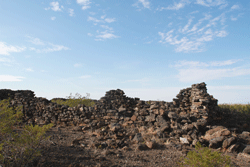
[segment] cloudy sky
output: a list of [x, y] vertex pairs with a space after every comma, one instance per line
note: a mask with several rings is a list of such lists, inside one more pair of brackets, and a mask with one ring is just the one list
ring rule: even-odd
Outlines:
[[72, 93], [79, 93], [83, 96], [90, 92], [90, 98], [98, 99], [106, 94], [104, 93], [111, 89], [122, 89], [128, 97], [138, 97], [144, 100], [160, 100], [171, 101], [180, 90], [190, 86], [195, 83], [206, 82], [209, 93], [219, 100], [219, 103], [250, 103], [250, 6], [250, 0], [118, 0], [37, 0], [33, 1], [27, 0], [0, 1], [0, 89], [25, 90], [33, 90], [37, 97], [45, 97], [49, 99], [56, 97], [65, 97]]

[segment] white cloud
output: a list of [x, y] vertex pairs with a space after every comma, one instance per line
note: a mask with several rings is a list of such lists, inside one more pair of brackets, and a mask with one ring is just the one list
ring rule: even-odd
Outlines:
[[174, 66], [175, 68], [186, 67], [190, 68], [203, 67], [217, 67], [229, 65], [235, 64], [236, 62], [241, 61], [239, 58], [238, 60], [234, 60], [218, 61], [214, 61], [206, 63], [198, 61], [187, 61], [185, 60], [176, 62]]
[[[192, 24], [193, 20], [193, 18], [189, 19], [187, 24], [182, 27], [180, 27], [178, 31], [174, 29], [168, 31], [167, 33], [159, 32], [158, 33], [161, 38], [160, 43], [167, 43], [176, 47], [175, 50], [177, 52], [189, 52], [191, 51], [196, 52], [200, 52], [205, 50], [205, 43], [213, 40], [217, 37], [226, 37], [228, 34], [225, 29], [224, 22], [225, 24], [225, 14], [223, 13], [217, 17], [213, 18], [210, 18], [213, 16], [209, 15], [205, 15], [205, 17], [201, 19], [199, 19], [197, 23]], [[204, 21], [208, 22], [204, 25], [203, 23]]]
[[212, 80], [225, 78], [226, 77], [232, 77], [244, 75], [250, 75], [250, 69], [242, 69], [238, 68], [226, 69], [206, 69], [195, 68], [191, 69], [180, 69], [177, 78], [178, 76], [179, 81], [184, 82], [200, 82]]
[[223, 66], [230, 66], [241, 60], [227, 60], [225, 61], [215, 61], [209, 62], [189, 61], [181, 61], [177, 62], [174, 66], [178, 71], [179, 72], [177, 76], [178, 80], [182, 82], [200, 82], [218, 79], [221, 79], [227, 77], [233, 77], [245, 75], [250, 75], [250, 69], [246, 69], [238, 67], [230, 68], [226, 68]]
[[[52, 2], [49, 4], [53, 7], [50, 8], [54, 11], [62, 11], [63, 6], [62, 5], [60, 9], [59, 2]], [[45, 11], [47, 9], [46, 7]]]
[[77, 0], [76, 2], [80, 5], [82, 5], [82, 10], [85, 10], [91, 7], [91, 5], [90, 7], [91, 1], [89, 0]]
[[149, 10], [150, 6], [150, 2], [147, 0], [138, 0], [138, 2], [140, 2], [143, 6], [144, 8], [148, 8]]
[[48, 47], [41, 49], [36, 48], [32, 47], [30, 47], [31, 52], [32, 51], [36, 51], [38, 53], [47, 53], [56, 51], [69, 50], [71, 50], [69, 48], [62, 45], [59, 45], [49, 44], [49, 47]]
[[4, 42], [0, 42], [0, 55], [10, 55], [11, 52], [21, 52], [27, 49], [25, 48], [27, 47], [14, 46], [10, 45], [6, 45], [6, 43]]
[[91, 3], [90, 0], [76, 0], [78, 4], [83, 5], [89, 5]]
[[74, 15], [74, 9], [69, 8], [68, 13], [69, 11], [69, 16], [73, 17]]
[[208, 7], [217, 6], [222, 6], [219, 8], [223, 8], [227, 6], [227, 1], [225, 0], [196, 0], [196, 4], [197, 4]]
[[112, 39], [120, 37], [115, 35], [114, 36], [113, 32], [103, 31], [105, 32], [101, 32], [101, 35], [97, 35], [96, 38], [96, 40], [100, 41], [101, 40], [108, 39]]
[[31, 68], [26, 68], [25, 70], [29, 72], [33, 72], [35, 71]]
[[239, 5], [234, 5], [230, 8], [233, 10], [240, 9]]
[[231, 16], [231, 20], [233, 21], [237, 21], [239, 19], [236, 17]]
[[229, 34], [224, 30], [216, 32], [216, 36], [219, 37], [225, 37]]
[[28, 36], [26, 37], [30, 39], [28, 41], [36, 45], [45, 45], [43, 41], [38, 38], [30, 37], [32, 36]]
[[187, 24], [180, 30], [179, 31], [183, 33], [185, 33], [188, 29], [192, 22], [192, 19], [189, 19]]
[[53, 21], [57, 18], [53, 16], [54, 17], [51, 17], [52, 22]]
[[173, 24], [173, 22], [170, 22], [168, 25], [168, 27], [171, 27]]
[[84, 79], [90, 78], [92, 76], [90, 75], [82, 75], [84, 76], [80, 76], [79, 78]]
[[[138, 8], [140, 8], [140, 5], [139, 5], [140, 3], [143, 7], [144, 8], [150, 9], [150, 2], [147, 0], [138, 0], [135, 4], [131, 5], [134, 6]], [[140, 10], [142, 9], [138, 9]]]
[[57, 45], [50, 43], [49, 45], [51, 46], [41, 50], [41, 52], [47, 52], [45, 53], [50, 52], [65, 50], [69, 50], [69, 48], [62, 45]]
[[105, 15], [103, 15], [102, 14], [101, 19], [103, 19], [107, 16]]
[[83, 65], [79, 63], [75, 63], [74, 66], [75, 67], [81, 67]]
[[202, 50], [201, 46], [203, 45], [202, 41], [199, 41], [199, 39], [194, 40], [190, 40], [186, 37], [184, 37], [179, 40], [177, 39], [178, 35], [174, 36], [173, 35], [174, 30], [170, 30], [169, 32], [165, 33], [160, 32], [158, 33], [161, 37], [160, 43], [168, 43], [172, 45], [175, 45], [176, 47], [175, 51], [178, 52], [182, 52], [197, 51], [202, 51]]
[[[94, 25], [98, 25], [98, 23], [103, 23], [99, 26], [104, 29], [106, 30], [104, 31], [97, 30], [97, 35], [94, 36], [96, 37], [95, 40], [98, 41], [103, 41], [105, 39], [112, 39], [117, 38], [119, 37], [114, 34], [113, 28], [103, 24], [107, 23], [111, 23], [117, 20], [114, 18], [106, 18], [106, 15], [102, 15], [100, 18], [100, 19], [95, 18], [95, 17], [88, 16], [88, 21], [92, 21]], [[91, 33], [86, 34], [89, 36], [93, 36], [93, 34]]]
[[86, 10], [87, 9], [91, 7], [89, 6], [82, 6], [82, 10]]
[[161, 9], [174, 10], [178, 10], [184, 7], [186, 5], [183, 3], [176, 3], [172, 6], [168, 6], [167, 8], [163, 8]]
[[157, 9], [161, 11], [164, 10], [178, 10], [185, 7], [185, 5], [190, 3], [189, 0], [182, 0], [178, 3], [174, 2], [174, 4], [167, 7], [162, 7], [159, 9]]
[[96, 23], [102, 22], [102, 21], [90, 16], [88, 17], [88, 21], [92, 21]]
[[231, 20], [233, 21], [237, 21], [239, 17], [240, 17], [244, 14], [242, 13], [240, 13], [236, 16], [231, 16]]
[[113, 28], [106, 25], [100, 25], [102, 28], [107, 29], [111, 31], [113, 30]]
[[21, 80], [25, 78], [20, 76], [5, 75], [0, 75], [0, 82], [10, 82], [23, 81]]
[[188, 66], [189, 68], [189, 66], [194, 67], [204, 66], [208, 66], [208, 64], [206, 63], [201, 62], [197, 61], [188, 61], [182, 60], [184, 61], [178, 61], [174, 66], [174, 67], [179, 68], [180, 67], [184, 67]]
[[239, 61], [242, 61], [239, 59], [237, 60], [232, 60], [220, 61], [216, 61], [210, 62], [210, 65], [213, 66], [222, 66], [231, 65]]
[[112, 22], [116, 21], [115, 18], [106, 18], [105, 21], [109, 23], [113, 23]]
[[26, 37], [30, 39], [28, 41], [34, 44], [39, 46], [41, 48], [32, 47], [28, 48], [32, 51], [36, 51], [38, 53], [45, 53], [64, 50], [69, 50], [71, 49], [67, 47], [62, 45], [58, 45], [48, 42], [43, 41], [38, 38], [28, 36]]

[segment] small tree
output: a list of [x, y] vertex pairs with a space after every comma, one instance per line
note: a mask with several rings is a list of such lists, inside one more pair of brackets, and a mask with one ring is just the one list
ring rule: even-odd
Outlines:
[[26, 166], [33, 161], [36, 157], [40, 155], [39, 145], [42, 140], [47, 139], [45, 136], [46, 131], [50, 129], [53, 125], [51, 124], [40, 127], [38, 125], [32, 126], [33, 125], [25, 126], [20, 131], [16, 130], [15, 126], [22, 121], [22, 117], [23, 115], [20, 108], [14, 108], [9, 107], [9, 100], [2, 100], [0, 103], [0, 136], [1, 134], [0, 141], [0, 164], [7, 166], [14, 166], [12, 167], [21, 166]]
[[181, 163], [178, 164], [181, 166], [200, 167], [231, 167], [232, 165], [231, 161], [229, 156], [224, 156], [220, 153], [217, 151], [213, 151], [207, 147], [202, 147], [202, 145], [198, 142], [195, 147], [195, 150], [193, 151], [188, 152], [188, 153], [185, 159], [182, 156]]

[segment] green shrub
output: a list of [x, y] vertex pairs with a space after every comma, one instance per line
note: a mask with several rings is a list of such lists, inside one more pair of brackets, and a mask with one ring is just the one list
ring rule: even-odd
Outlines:
[[188, 152], [187, 156], [184, 159], [182, 156], [181, 163], [179, 163], [180, 166], [184, 166], [201, 167], [231, 167], [232, 165], [231, 161], [229, 156], [224, 156], [220, 153], [216, 151], [213, 151], [207, 147], [201, 147], [203, 146], [199, 143], [197, 143], [195, 147], [195, 150], [193, 151]]
[[52, 102], [62, 105], [66, 105], [70, 107], [76, 107], [78, 104], [82, 104], [86, 106], [90, 106], [90, 107], [94, 106], [95, 102], [90, 99], [89, 98], [90, 95], [88, 93], [87, 96], [84, 97], [77, 93], [76, 93], [74, 97], [71, 93], [70, 96], [68, 96], [66, 100], [58, 100], [58, 99], [56, 100], [52, 99]]
[[26, 166], [31, 163], [36, 157], [40, 155], [39, 147], [42, 140], [49, 138], [45, 136], [46, 131], [50, 129], [53, 125], [52, 124], [46, 125], [42, 127], [30, 125], [18, 130], [14, 127], [22, 120], [23, 115], [20, 108], [12, 108], [8, 107], [9, 105], [9, 100], [2, 100], [0, 103], [0, 164], [7, 166], [14, 166], [12, 167], [21, 166]]

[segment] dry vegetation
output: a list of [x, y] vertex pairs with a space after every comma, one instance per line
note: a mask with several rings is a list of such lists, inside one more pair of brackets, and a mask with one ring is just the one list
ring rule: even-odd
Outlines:
[[87, 96], [83, 96], [78, 93], [77, 93], [73, 96], [71, 93], [70, 96], [66, 97], [66, 99], [52, 99], [51, 101], [60, 105], [65, 105], [71, 107], [75, 107], [79, 104], [80, 104], [91, 107], [94, 106], [95, 102], [89, 98], [90, 96], [91, 95], [87, 93]]
[[250, 114], [250, 104], [221, 104], [218, 106], [222, 109], [230, 111], [228, 112], [233, 112], [245, 114]]

